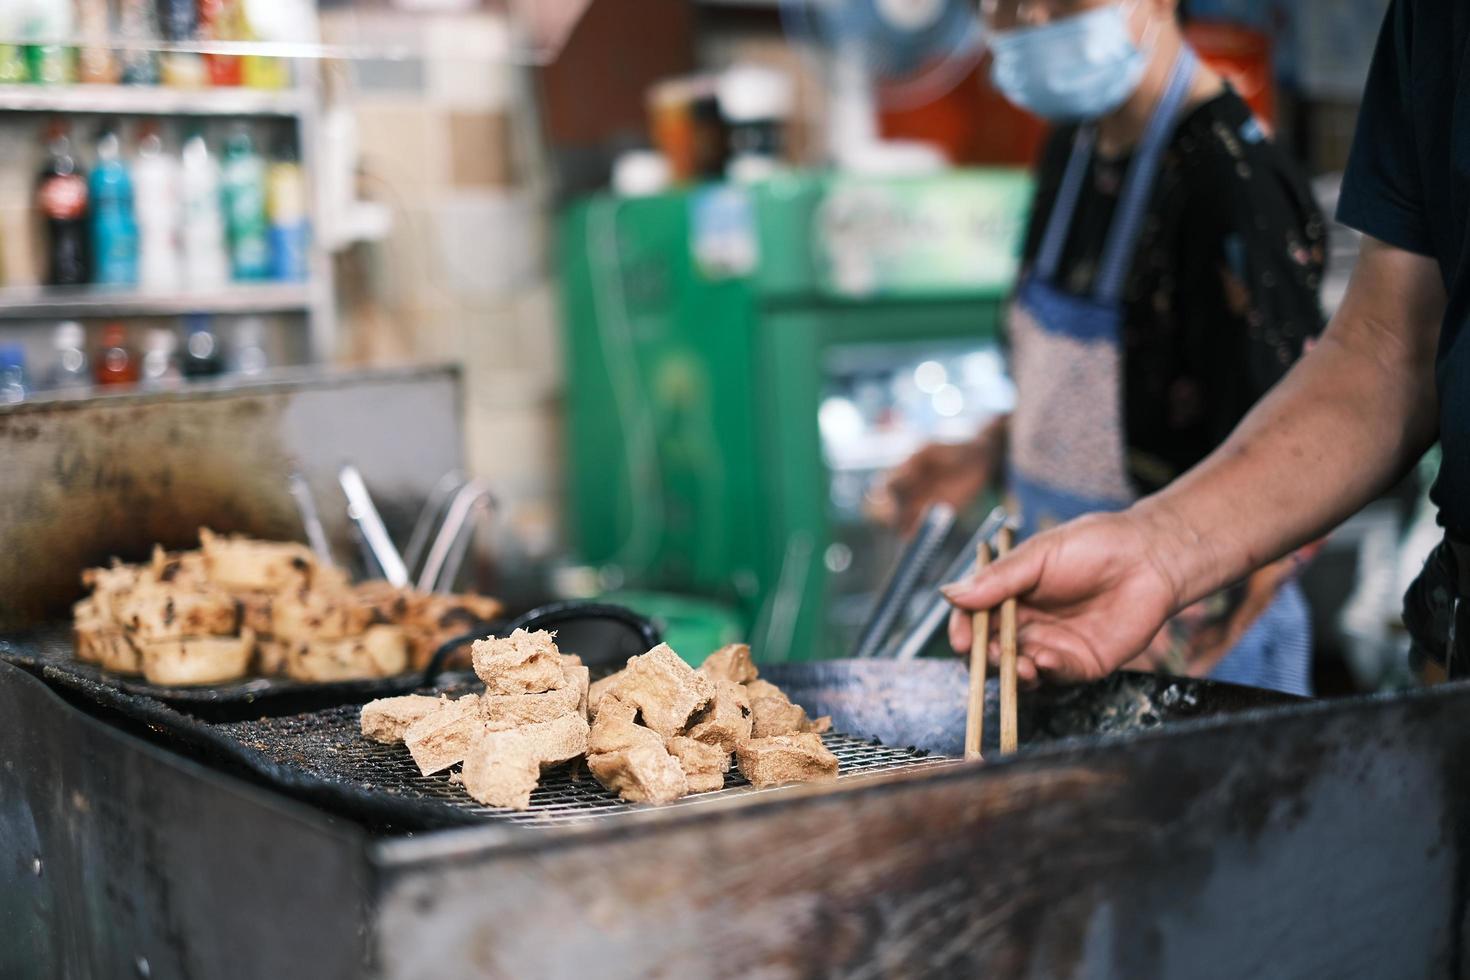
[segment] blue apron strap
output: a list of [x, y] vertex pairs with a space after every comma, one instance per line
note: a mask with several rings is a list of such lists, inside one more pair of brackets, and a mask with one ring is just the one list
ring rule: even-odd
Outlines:
[[1125, 181], [1103, 251], [1094, 285], [1094, 298], [1102, 304], [1117, 304], [1121, 298], [1126, 275], [1131, 266], [1138, 237], [1165, 149], [1172, 138], [1178, 117], [1186, 104], [1198, 64], [1197, 56], [1186, 44], [1174, 64], [1165, 94], [1151, 117]]
[[1079, 128], [1073, 143], [1073, 148], [1039, 249], [1035, 273], [1040, 280], [1050, 282], [1054, 280], [1080, 195], [1095, 141], [1095, 128], [1089, 124]]

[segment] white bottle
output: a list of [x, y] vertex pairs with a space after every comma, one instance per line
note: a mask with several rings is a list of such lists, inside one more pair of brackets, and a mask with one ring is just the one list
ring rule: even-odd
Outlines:
[[194, 133], [187, 138], [183, 146], [181, 175], [182, 197], [181, 233], [185, 287], [196, 291], [220, 288], [227, 284], [230, 277], [220, 196], [220, 176], [218, 163], [210, 153], [202, 134]]
[[149, 129], [140, 138], [137, 158], [133, 168], [136, 219], [139, 230], [139, 282], [142, 289], [159, 292], [177, 291], [183, 284], [179, 248], [180, 228], [179, 163], [165, 152], [157, 130]]
[[176, 360], [178, 341], [176, 333], [171, 329], [164, 327], [155, 327], [148, 330], [141, 364], [140, 383], [146, 389], [157, 389], [177, 386], [181, 380], [181, 373]]

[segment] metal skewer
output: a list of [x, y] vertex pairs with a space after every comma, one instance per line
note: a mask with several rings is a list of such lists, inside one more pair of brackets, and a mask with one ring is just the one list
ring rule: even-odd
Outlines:
[[[1017, 600], [1013, 597], [1005, 600], [1000, 607], [1000, 642], [1001, 652], [999, 672], [1000, 682], [1000, 750], [1003, 755], [1016, 751], [1018, 739], [1017, 704]], [[1010, 526], [1005, 526], [998, 536], [998, 557], [1003, 558], [1010, 552], [1014, 533]]]
[[[988, 610], [980, 610], [972, 614], [972, 641], [970, 653], [969, 695], [965, 744], [965, 758], [970, 759], [982, 759], [981, 747], [983, 734], [986, 672], [988, 654], [990, 615]], [[976, 553], [976, 570], [984, 569], [990, 562], [990, 549], [985, 540], [978, 542]]]
[[349, 514], [360, 530], [374, 558], [383, 572], [386, 580], [396, 587], [401, 588], [408, 585], [408, 572], [402, 560], [386, 530], [359, 471], [353, 466], [347, 465], [342, 468], [339, 474], [339, 482], [349, 503]]

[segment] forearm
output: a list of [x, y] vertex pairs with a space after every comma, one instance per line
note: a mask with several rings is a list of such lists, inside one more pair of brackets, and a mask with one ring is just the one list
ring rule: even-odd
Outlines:
[[1316, 347], [1249, 415], [1221, 448], [1163, 491], [1139, 503], [1134, 513], [1159, 543], [1157, 560], [1175, 588], [1177, 601], [1183, 606], [1243, 577], [1252, 570], [1323, 534], [1395, 483], [1435, 439], [1437, 407], [1433, 373], [1434, 351], [1444, 300], [1437, 276], [1403, 253], [1376, 246], [1368, 252], [1341, 311]]

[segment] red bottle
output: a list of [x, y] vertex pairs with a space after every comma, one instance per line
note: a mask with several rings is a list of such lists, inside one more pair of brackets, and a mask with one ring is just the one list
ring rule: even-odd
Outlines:
[[124, 385], [135, 384], [139, 378], [139, 362], [133, 351], [128, 347], [126, 329], [121, 323], [112, 323], [105, 327], [102, 336], [102, 349], [96, 360], [96, 381], [99, 386]]
[[87, 183], [73, 154], [65, 123], [58, 122], [51, 125], [47, 133], [48, 160], [37, 181], [37, 206], [46, 225], [47, 285], [80, 285], [89, 281], [86, 220], [88, 193]]

